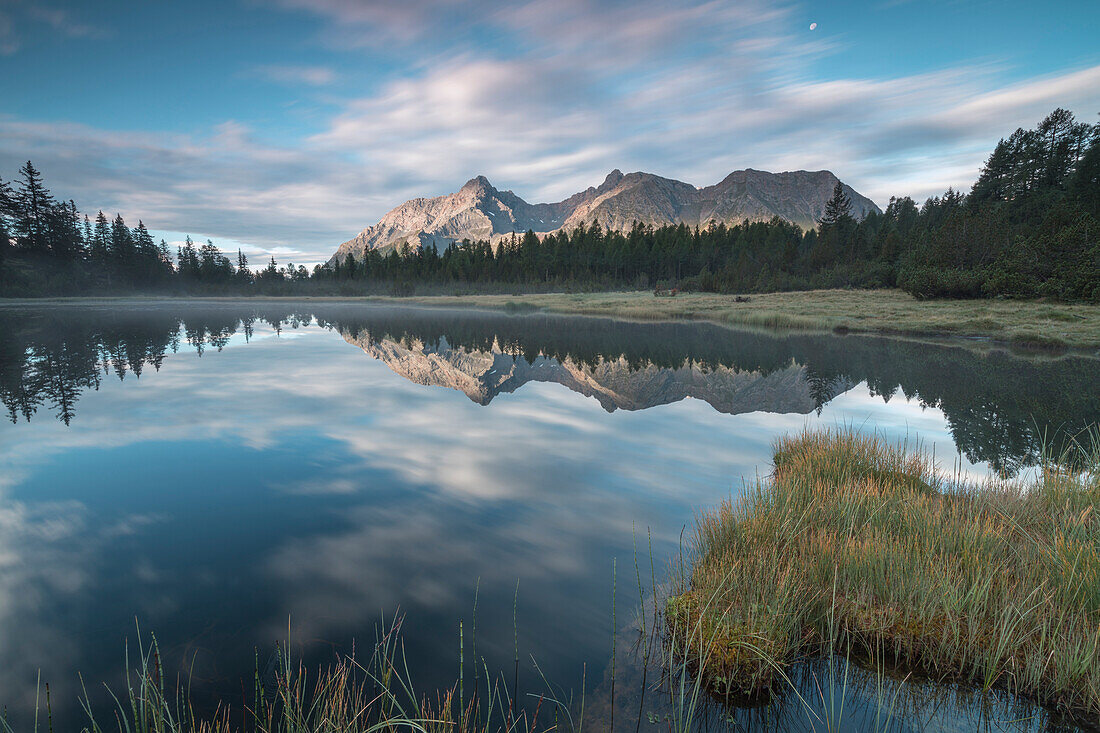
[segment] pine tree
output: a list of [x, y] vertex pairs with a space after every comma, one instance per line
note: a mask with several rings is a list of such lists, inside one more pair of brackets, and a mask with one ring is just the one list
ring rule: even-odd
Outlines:
[[247, 258], [240, 249], [238, 249], [237, 268], [236, 276], [239, 281], [246, 284], [250, 284], [252, 281], [252, 274], [248, 266], [248, 260]]
[[185, 243], [183, 247], [177, 249], [177, 265], [179, 274], [186, 279], [197, 279], [199, 275], [199, 263], [197, 253], [195, 249], [193, 241], [188, 234], [185, 239]]
[[1001, 139], [981, 170], [978, 180], [974, 184], [971, 191], [971, 199], [979, 203], [987, 201], [1003, 201], [1010, 198], [1014, 163], [1011, 148], [1005, 140]]
[[1069, 190], [1080, 206], [1100, 220], [1100, 136], [1099, 134], [1077, 163], [1075, 172], [1069, 184]]
[[10, 248], [13, 233], [10, 219], [16, 215], [16, 197], [9, 184], [0, 179], [0, 268], [2, 268], [7, 252]]
[[126, 225], [121, 214], [117, 214], [111, 226], [110, 249], [110, 258], [120, 271], [131, 275], [134, 268], [135, 254], [134, 243], [130, 230]]
[[29, 160], [20, 170], [22, 181], [16, 198], [17, 208], [15, 232], [21, 246], [32, 251], [45, 252], [49, 249], [48, 226], [48, 217], [55, 204], [49, 191], [43, 186], [41, 174]]
[[79, 214], [74, 201], [55, 205], [47, 213], [47, 231], [49, 250], [58, 258], [65, 261], [78, 260], [83, 259], [83, 252], [84, 246], [81, 233]]
[[141, 219], [138, 226], [133, 229], [131, 235], [136, 257], [136, 264], [137, 275], [140, 280], [147, 282], [157, 280], [161, 274], [159, 263], [160, 257], [155, 241]]
[[834, 187], [832, 196], [826, 204], [824, 214], [818, 223], [823, 227], [829, 227], [840, 224], [847, 219], [851, 219], [851, 199], [845, 194], [843, 186], [838, 180]]
[[110, 251], [110, 227], [107, 219], [101, 209], [97, 215], [89, 249], [89, 254], [94, 264], [104, 271], [109, 267]]
[[90, 248], [92, 247], [93, 239], [93, 231], [89, 217], [85, 214], [83, 218], [82, 235], [83, 250], [86, 257], [90, 255]]
[[1069, 173], [1073, 162], [1075, 130], [1077, 126], [1074, 115], [1064, 108], [1057, 108], [1038, 125], [1038, 132], [1042, 137], [1045, 150], [1046, 186], [1061, 186]]
[[166, 241], [162, 238], [157, 248], [157, 254], [160, 265], [161, 271], [168, 275], [172, 275], [175, 271], [173, 266], [172, 257]]

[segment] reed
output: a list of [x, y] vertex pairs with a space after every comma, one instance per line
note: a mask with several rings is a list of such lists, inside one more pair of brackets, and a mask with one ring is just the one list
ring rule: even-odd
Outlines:
[[756, 695], [788, 685], [784, 670], [797, 661], [831, 654], [854, 655], [877, 665], [889, 660], [935, 678], [965, 681], [986, 690], [996, 686], [1058, 708], [1100, 715], [1100, 464], [1095, 455], [1062, 456], [1043, 465], [1031, 480], [965, 485], [945, 479], [917, 446], [891, 445], [881, 438], [840, 430], [808, 433], [777, 441], [772, 475], [749, 486], [744, 496], [698, 518], [689, 573], [667, 603], [666, 619], [674, 634], [695, 640], [688, 653], [709, 685], [725, 693]]

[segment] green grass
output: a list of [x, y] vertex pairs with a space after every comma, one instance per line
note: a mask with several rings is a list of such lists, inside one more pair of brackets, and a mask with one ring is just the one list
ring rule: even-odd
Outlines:
[[975, 487], [946, 480], [920, 452], [842, 431], [809, 433], [777, 442], [772, 477], [751, 487], [742, 499], [699, 518], [690, 572], [668, 605], [668, 622], [675, 633], [695, 639], [690, 652], [708, 683], [722, 691], [754, 695], [785, 685], [784, 671], [794, 661], [830, 653], [854, 654], [875, 664], [896, 663], [938, 679], [961, 680], [985, 689], [999, 687], [1053, 707], [1100, 716], [1100, 492], [1096, 456], [1074, 456], [1078, 467], [1089, 464], [1093, 472], [1071, 472], [1050, 463], [1027, 483], [998, 482]]

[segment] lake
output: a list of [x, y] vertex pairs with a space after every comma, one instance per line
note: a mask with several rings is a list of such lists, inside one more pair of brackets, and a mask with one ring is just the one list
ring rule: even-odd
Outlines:
[[[985, 342], [937, 343], [876, 337], [740, 331], [705, 324], [624, 322], [604, 319], [326, 302], [151, 302], [0, 306], [0, 397], [9, 419], [0, 428], [0, 704], [24, 727], [33, 715], [38, 679], [50, 683], [52, 713], [61, 730], [81, 725], [79, 671], [95, 705], [108, 705], [101, 681], [120, 689], [126, 640], [156, 634], [170, 679], [188, 675], [199, 710], [220, 697], [238, 708], [258, 666], [263, 674], [280, 639], [311, 666], [373, 644], [378, 629], [400, 614], [408, 665], [423, 692], [455, 683], [462, 621], [468, 680], [475, 652], [489, 670], [512, 670], [518, 648], [520, 695], [543, 694], [546, 683], [589, 696], [591, 715], [600, 715], [614, 627], [620, 652], [634, 643], [639, 599], [659, 591], [690, 547], [692, 518], [768, 472], [773, 439], [805, 427], [852, 427], [921, 445], [960, 478], [1026, 474], [1045, 444], [1057, 446], [1100, 417], [1100, 371], [1092, 355], [1016, 354]], [[1037, 707], [938, 687], [908, 701], [933, 729], [1073, 730]], [[809, 730], [802, 717], [770, 708], [711, 712], [703, 727]], [[633, 731], [640, 705], [635, 695], [615, 722]], [[843, 689], [854, 711], [874, 693], [854, 684]]]

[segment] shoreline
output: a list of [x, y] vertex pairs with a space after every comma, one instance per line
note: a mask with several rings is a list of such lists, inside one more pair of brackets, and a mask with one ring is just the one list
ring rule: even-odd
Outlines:
[[689, 293], [659, 298], [647, 291], [630, 292], [440, 295], [398, 297], [373, 295], [361, 296], [258, 295], [202, 296], [145, 295], [0, 299], [0, 308], [84, 303], [195, 302], [357, 302], [449, 308], [475, 308], [514, 313], [542, 312], [563, 315], [605, 317], [644, 322], [667, 321], [706, 322], [721, 326], [845, 334], [864, 334], [949, 341], [980, 341], [1038, 352], [1078, 351], [1100, 353], [1100, 305], [1069, 304], [1003, 300], [919, 300], [897, 290], [818, 290], [755, 294], [738, 303], [733, 295]]

